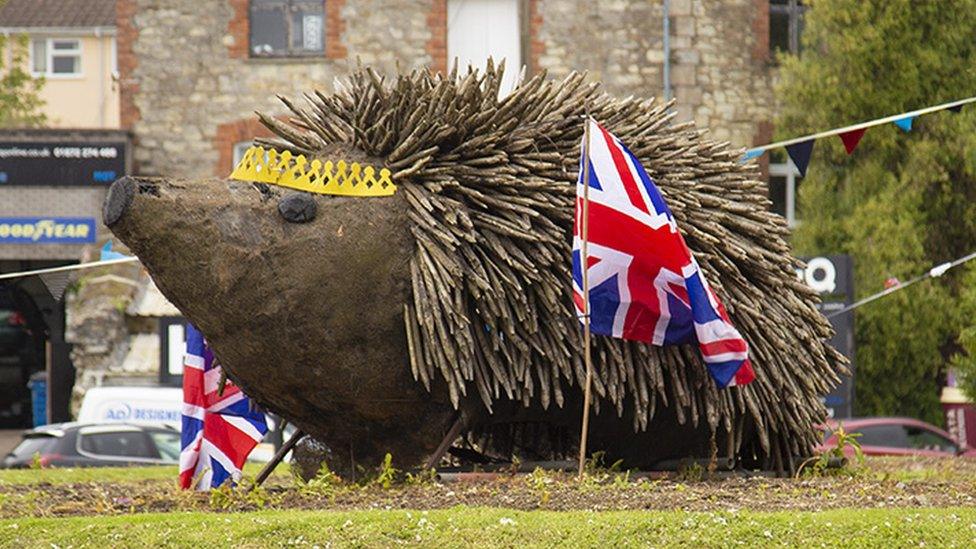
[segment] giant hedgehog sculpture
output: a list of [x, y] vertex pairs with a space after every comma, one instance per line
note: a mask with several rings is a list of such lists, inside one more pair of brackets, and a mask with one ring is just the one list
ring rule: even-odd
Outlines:
[[306, 95], [304, 107], [282, 98], [292, 113], [290, 120], [259, 116], [278, 137], [261, 144], [316, 159], [356, 161], [389, 168], [398, 190], [392, 197], [370, 198], [307, 195], [297, 200], [319, 212], [310, 223], [290, 223], [276, 212], [280, 200], [296, 201], [293, 190], [226, 179], [125, 178], [113, 184], [105, 205], [105, 222], [138, 255], [165, 295], [205, 333], [228, 374], [261, 404], [287, 418], [331, 448], [333, 469], [349, 472], [355, 463], [374, 465], [389, 451], [400, 468], [418, 465], [433, 452], [459, 414], [469, 436], [478, 435], [483, 448], [516, 452], [534, 459], [572, 450], [558, 445], [559, 433], [575, 433], [579, 424], [583, 370], [581, 331], [572, 308], [569, 265], [575, 187], [584, 113], [594, 117], [630, 147], [658, 184], [697, 259], [749, 346], [757, 378], [751, 385], [718, 391], [693, 346], [660, 347], [599, 337], [594, 341], [596, 416], [592, 422], [590, 448], [637, 467], [669, 458], [718, 456], [769, 469], [790, 469], [818, 443], [814, 426], [826, 417], [820, 398], [835, 382], [846, 361], [826, 343], [833, 331], [815, 307], [816, 295], [798, 280], [783, 218], [769, 212], [766, 187], [726, 144], [708, 141], [691, 123], [673, 124], [670, 104], [610, 97], [576, 72], [557, 82], [538, 75], [523, 81], [512, 93], [499, 97], [502, 67], [444, 76], [421, 70], [387, 79], [366, 68], [353, 73], [333, 94]]

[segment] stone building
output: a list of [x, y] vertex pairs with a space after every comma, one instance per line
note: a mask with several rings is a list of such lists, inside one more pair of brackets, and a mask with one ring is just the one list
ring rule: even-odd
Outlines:
[[[574, 70], [586, 70], [614, 94], [678, 98], [678, 117], [710, 129], [714, 137], [744, 147], [769, 140], [774, 72], [772, 48], [796, 48], [802, 6], [795, 0], [319, 0], [118, 0], [119, 59], [122, 87], [122, 124], [137, 137], [136, 162], [140, 173], [195, 176], [228, 174], [240, 145], [261, 132], [252, 111], [281, 112], [275, 93], [293, 96], [314, 89], [330, 90], [335, 79], [359, 61], [383, 72], [426, 66], [442, 72], [455, 57], [481, 65], [487, 55], [507, 58], [508, 67], [524, 66], [529, 74], [544, 70], [555, 78]], [[664, 9], [668, 10], [669, 33], [665, 41]]]

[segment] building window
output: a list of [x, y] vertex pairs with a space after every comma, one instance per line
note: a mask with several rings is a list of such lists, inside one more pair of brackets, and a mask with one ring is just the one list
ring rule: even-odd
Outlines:
[[297, 57], [323, 54], [325, 33], [324, 22], [324, 0], [250, 0], [249, 22], [250, 34], [250, 49], [252, 57]]
[[35, 38], [31, 43], [31, 68], [34, 76], [55, 77], [76, 77], [81, 76], [81, 47], [79, 39]]
[[232, 169], [236, 167], [240, 162], [243, 158], [249, 148], [253, 145], [253, 141], [243, 141], [234, 144], [232, 151], [232, 158], [233, 160]]
[[522, 29], [520, 21], [521, 4], [520, 0], [447, 0], [447, 39], [448, 69], [452, 65], [456, 57], [460, 69], [464, 70], [469, 65], [482, 70], [485, 66], [487, 60], [490, 56], [496, 65], [504, 58], [506, 69], [501, 91], [504, 95], [512, 90], [522, 66]]
[[770, 37], [769, 41], [770, 49], [774, 56], [778, 52], [782, 52], [797, 55], [800, 51], [800, 37], [803, 27], [803, 16], [808, 7], [803, 5], [802, 0], [770, 0], [769, 27]]
[[798, 223], [796, 208], [796, 199], [798, 186], [802, 178], [790, 159], [785, 163], [770, 163], [769, 168], [769, 198], [772, 202], [771, 210], [775, 213], [782, 215], [787, 221], [789, 227], [794, 228]]

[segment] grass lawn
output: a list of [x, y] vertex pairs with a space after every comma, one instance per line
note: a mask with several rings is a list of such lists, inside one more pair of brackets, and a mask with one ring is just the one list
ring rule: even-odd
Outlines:
[[232, 546], [259, 547], [284, 545], [384, 547], [399, 544], [447, 547], [543, 547], [560, 546], [661, 547], [668, 546], [721, 547], [733, 546], [862, 547], [976, 547], [976, 508], [835, 510], [819, 512], [795, 512], [573, 511], [518, 511], [495, 508], [457, 507], [423, 512], [403, 510], [322, 511], [266, 511], [246, 513], [218, 513], [200, 512], [50, 519], [27, 518], [0, 520], [0, 547], [83, 547]]

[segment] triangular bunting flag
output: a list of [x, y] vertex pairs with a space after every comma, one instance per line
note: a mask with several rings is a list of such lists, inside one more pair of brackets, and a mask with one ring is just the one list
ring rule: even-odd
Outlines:
[[748, 149], [743, 155], [740, 160], [741, 163], [744, 163], [751, 159], [756, 158], [762, 155], [765, 151], [762, 149]]
[[894, 121], [894, 124], [905, 132], [910, 132], [912, 129], [913, 120], [915, 119], [915, 116], [908, 116]]
[[61, 272], [49, 273], [38, 275], [38, 276], [52, 297], [57, 301], [61, 300], [68, 284], [71, 273], [66, 271]]
[[867, 128], [863, 128], [839, 134], [840, 137], [844, 145], [848, 155], [852, 153], [865, 133]]
[[100, 261], [104, 261], [111, 260], [126, 258], [130, 256], [117, 252], [112, 249], [113, 244], [111, 240], [108, 240], [101, 250], [100, 257]]
[[960, 113], [964, 105], [960, 104], [952, 107], [949, 107], [947, 110], [954, 113]]
[[801, 177], [805, 177], [805, 173], [807, 168], [815, 141], [813, 140], [806, 141], [786, 146], [786, 150], [790, 158], [800, 173]]

